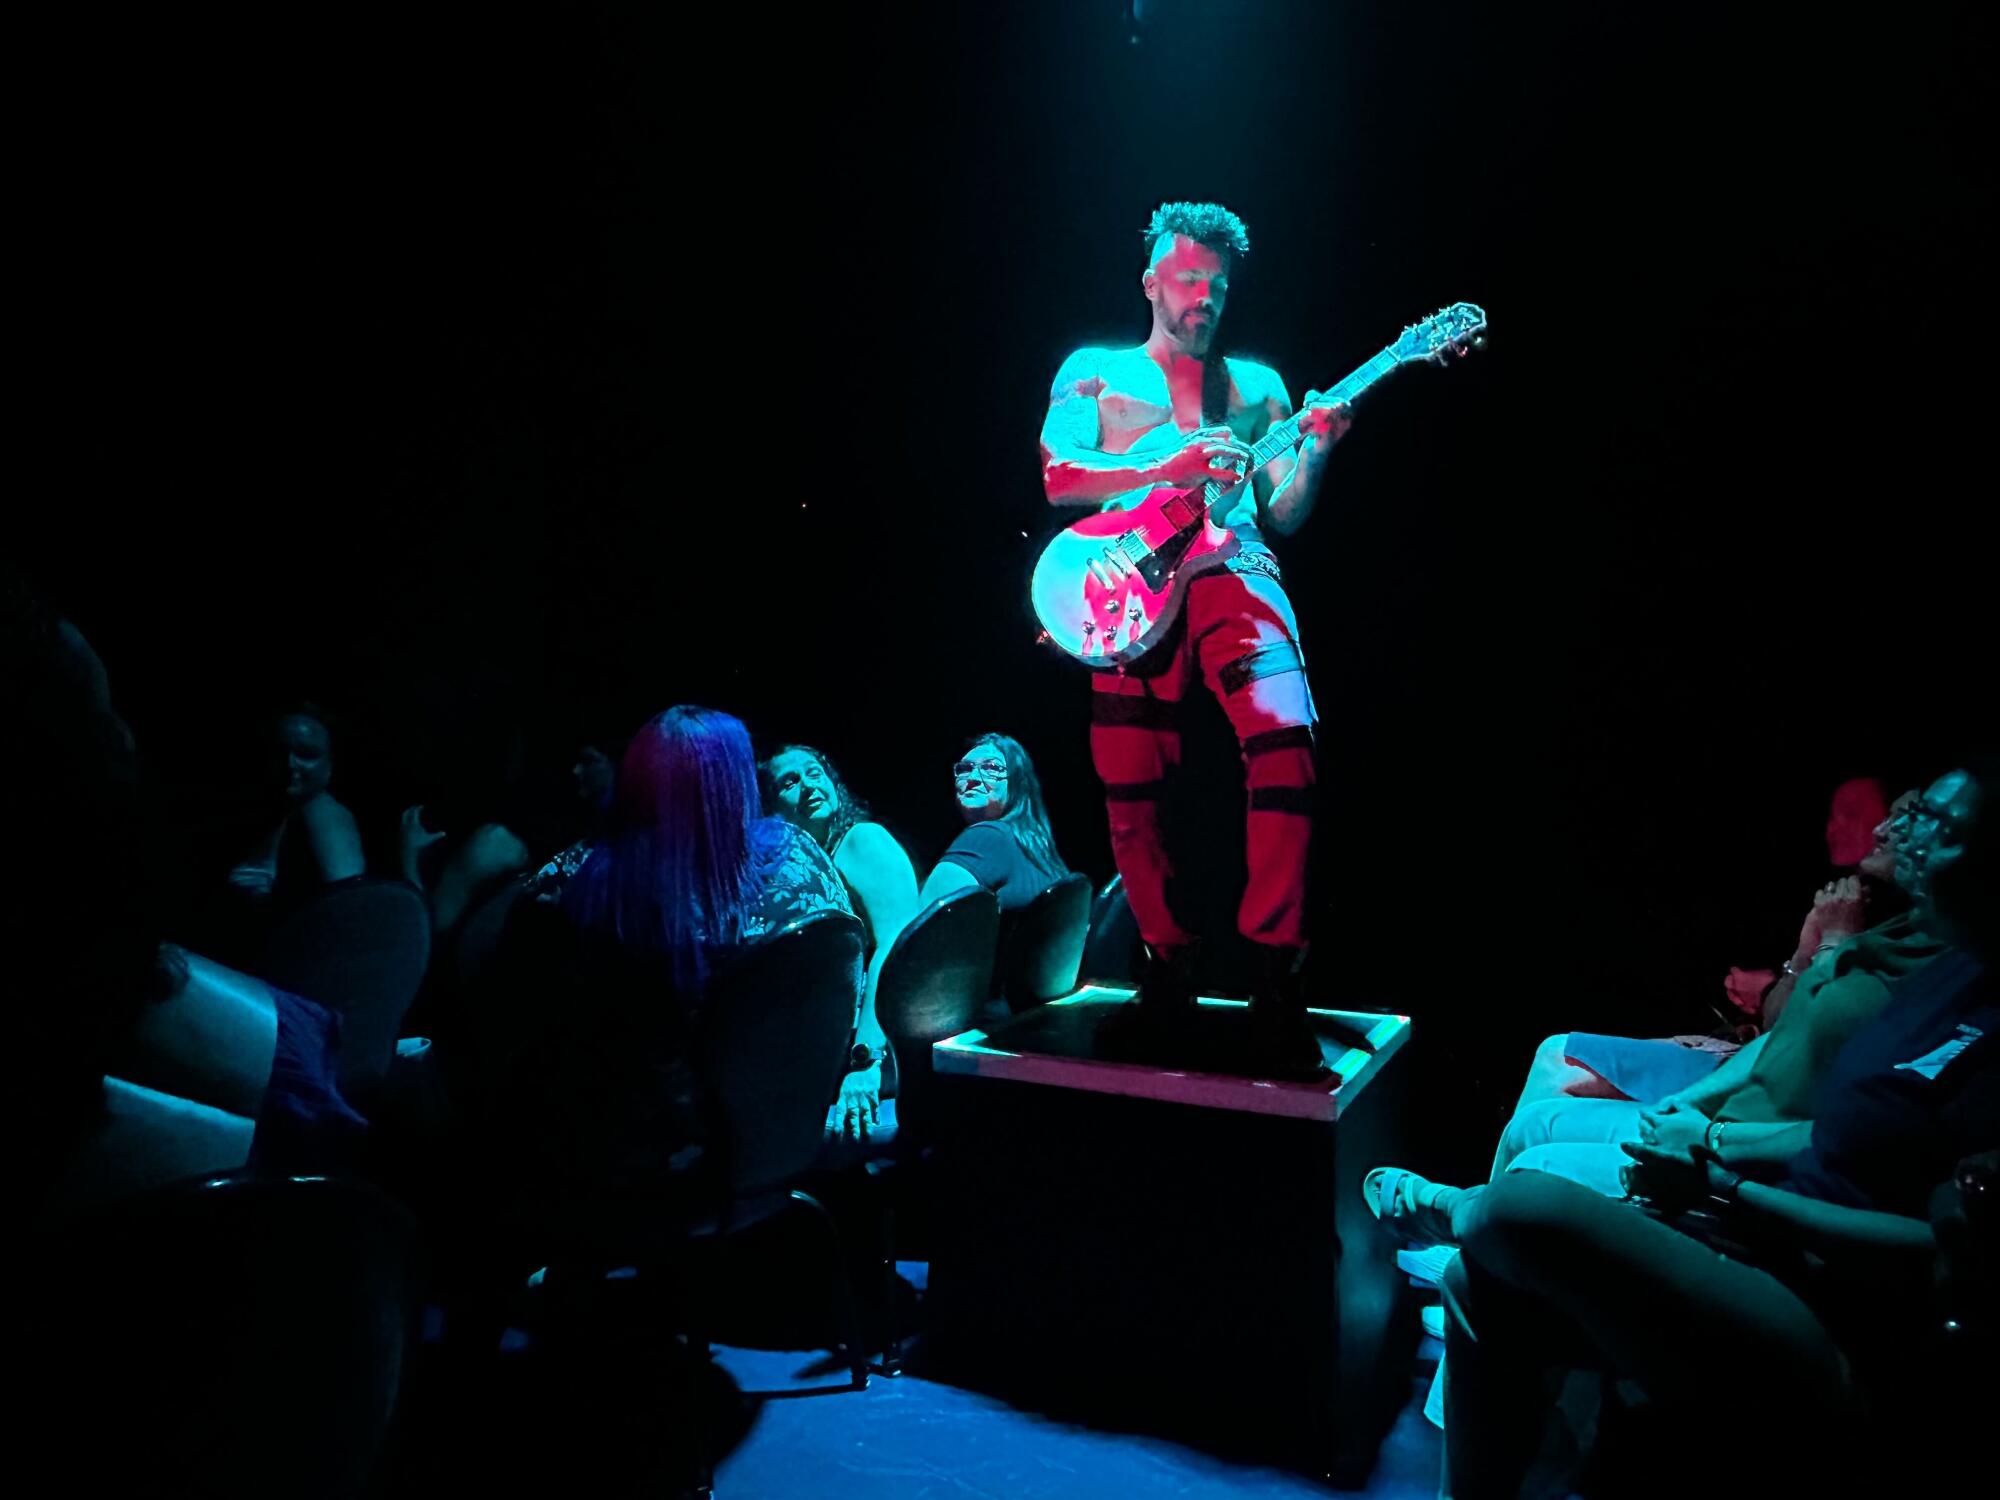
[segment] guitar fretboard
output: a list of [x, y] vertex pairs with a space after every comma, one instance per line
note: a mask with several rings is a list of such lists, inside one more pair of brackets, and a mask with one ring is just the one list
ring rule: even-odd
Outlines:
[[[1351, 401], [1401, 364], [1390, 348], [1385, 348], [1325, 393], [1326, 398], [1342, 402]], [[1274, 458], [1296, 446], [1299, 440], [1301, 414], [1295, 414], [1271, 428], [1252, 448], [1252, 461], [1246, 473], [1246, 478]], [[1203, 489], [1203, 503], [1211, 507], [1220, 499], [1234, 490], [1238, 485], [1223, 486], [1210, 480]]]

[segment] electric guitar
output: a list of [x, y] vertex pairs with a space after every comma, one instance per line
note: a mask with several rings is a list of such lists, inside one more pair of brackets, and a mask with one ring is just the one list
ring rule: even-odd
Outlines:
[[[1237, 551], [1237, 539], [1214, 519], [1251, 473], [1300, 442], [1299, 413], [1272, 427], [1254, 446], [1244, 478], [1226, 484], [1212, 480], [1197, 488], [1155, 487], [1132, 507], [1098, 512], [1068, 527], [1046, 545], [1030, 580], [1031, 600], [1046, 642], [1094, 669], [1118, 668], [1135, 661], [1169, 632], [1191, 580], [1224, 564]], [[1416, 361], [1442, 362], [1448, 354], [1464, 355], [1488, 324], [1485, 312], [1461, 301], [1404, 330], [1401, 336], [1326, 393], [1326, 400], [1349, 402], [1392, 371]]]

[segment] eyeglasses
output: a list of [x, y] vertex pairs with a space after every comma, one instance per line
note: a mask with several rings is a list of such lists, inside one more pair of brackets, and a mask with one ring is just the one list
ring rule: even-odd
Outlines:
[[1008, 774], [1004, 760], [960, 760], [953, 765], [952, 772], [954, 782], [976, 776], [991, 780], [996, 779], [1006, 779]]
[[1934, 836], [1940, 834], [1956, 834], [1959, 821], [1948, 808], [1938, 808], [1925, 803], [1917, 803], [1904, 814], [1903, 836], [1907, 838]]

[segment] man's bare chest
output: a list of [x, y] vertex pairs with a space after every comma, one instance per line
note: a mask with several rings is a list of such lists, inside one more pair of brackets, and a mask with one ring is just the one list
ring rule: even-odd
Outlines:
[[[1101, 451], [1118, 453], [1163, 451], [1175, 447], [1185, 434], [1203, 426], [1203, 391], [1199, 378], [1171, 381], [1152, 359], [1142, 353], [1108, 362], [1099, 373], [1101, 384], [1097, 397]], [[1241, 439], [1254, 439], [1259, 414], [1245, 403], [1233, 377], [1228, 384], [1228, 424]]]

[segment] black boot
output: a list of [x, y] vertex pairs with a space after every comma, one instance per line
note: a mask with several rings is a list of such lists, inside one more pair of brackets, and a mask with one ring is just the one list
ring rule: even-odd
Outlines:
[[1247, 1071], [1257, 1076], [1311, 1082], [1331, 1075], [1319, 1039], [1309, 1020], [1299, 972], [1303, 950], [1260, 946], [1249, 1015]]
[[1096, 1035], [1098, 1055], [1111, 1060], [1173, 1065], [1188, 1063], [1187, 1051], [1198, 1024], [1197, 987], [1195, 978], [1197, 947], [1193, 943], [1174, 950], [1146, 950], [1135, 1000], [1117, 1007], [1099, 1025]]

